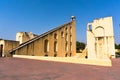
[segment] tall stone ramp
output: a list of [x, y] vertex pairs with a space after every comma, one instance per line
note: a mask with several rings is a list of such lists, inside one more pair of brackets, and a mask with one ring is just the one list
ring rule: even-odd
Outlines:
[[[74, 15], [71, 19], [73, 20], [71, 21], [70, 21], [57, 27], [50, 30], [44, 33], [39, 35], [39, 36], [32, 38], [33, 36], [33, 34], [31, 33], [25, 33], [27, 34], [24, 41], [23, 39], [23, 35], [20, 35], [16, 37], [21, 39], [19, 40], [23, 44], [21, 44], [17, 47], [11, 50], [10, 53], [10, 54], [25, 55], [39, 56], [43, 56], [58, 57], [71, 57], [76, 55], [76, 23]], [[30, 39], [31, 37], [32, 39]]]

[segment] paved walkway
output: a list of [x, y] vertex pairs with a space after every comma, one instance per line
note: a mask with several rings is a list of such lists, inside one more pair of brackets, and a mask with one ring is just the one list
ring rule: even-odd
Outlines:
[[0, 80], [120, 80], [120, 59], [114, 59], [112, 60], [113, 66], [111, 67], [92, 66], [88, 65], [78, 64], [68, 63], [56, 62], [40, 60], [25, 59], [17, 58], [0, 58]]

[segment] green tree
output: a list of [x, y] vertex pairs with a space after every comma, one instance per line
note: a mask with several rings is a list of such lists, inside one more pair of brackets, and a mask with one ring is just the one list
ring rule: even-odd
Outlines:
[[79, 50], [84, 50], [85, 48], [85, 43], [77, 41], [76, 44], [76, 51], [79, 52], [81, 51]]
[[118, 49], [120, 49], [120, 43], [118, 46]]
[[115, 49], [120, 49], [120, 44], [116, 44], [115, 42]]
[[[120, 44], [116, 44], [115, 42], [115, 49], [120, 50]], [[118, 52], [114, 52], [116, 53], [116, 57], [120, 57], [120, 51], [116, 51]]]
[[115, 42], [115, 49], [118, 49], [118, 46]]

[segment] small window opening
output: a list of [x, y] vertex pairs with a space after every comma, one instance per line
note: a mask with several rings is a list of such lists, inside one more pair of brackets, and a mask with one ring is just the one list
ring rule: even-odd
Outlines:
[[92, 25], [89, 25], [89, 30], [92, 31]]

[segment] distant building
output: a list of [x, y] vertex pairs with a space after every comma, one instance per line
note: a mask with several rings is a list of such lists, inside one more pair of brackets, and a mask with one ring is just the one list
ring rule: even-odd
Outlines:
[[[60, 26], [49, 31], [38, 36], [34, 35], [31, 33], [25, 33], [23, 32], [17, 33], [16, 39], [18, 42], [19, 40], [21, 44], [17, 47], [11, 50], [10, 52], [11, 54], [24, 55], [41, 56], [48, 56], [61, 57], [65, 57], [70, 56], [68, 57], [75, 56], [76, 54], [76, 23], [74, 17], [72, 17], [72, 21], [69, 22]], [[28, 36], [25, 35], [27, 34]]]
[[18, 46], [19, 44], [19, 42], [18, 41], [8, 40], [0, 39], [0, 57], [10, 56], [9, 55], [9, 51], [14, 48]]
[[18, 32], [16, 35], [16, 41], [19, 41], [20, 43], [20, 44], [25, 42], [33, 38], [39, 36], [35, 34], [34, 34], [31, 32]]

